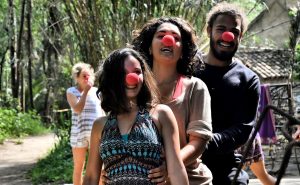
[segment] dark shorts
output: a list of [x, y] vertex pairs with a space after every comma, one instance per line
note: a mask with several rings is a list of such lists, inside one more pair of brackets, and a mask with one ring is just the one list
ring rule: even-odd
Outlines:
[[[256, 162], [263, 160], [264, 160], [264, 157], [262, 148], [261, 143], [261, 139], [259, 135], [259, 133], [258, 132], [252, 144], [248, 153], [247, 153], [245, 161], [246, 165], [250, 165], [251, 163]], [[244, 152], [245, 146], [245, 145], [243, 146], [237, 150], [238, 153], [242, 153], [243, 150]]]

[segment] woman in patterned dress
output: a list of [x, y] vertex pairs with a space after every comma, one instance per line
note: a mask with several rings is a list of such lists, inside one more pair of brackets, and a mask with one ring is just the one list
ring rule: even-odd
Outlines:
[[[170, 108], [164, 105], [160, 104], [159, 95], [154, 79], [144, 60], [138, 52], [128, 48], [124, 48], [112, 52], [104, 62], [102, 70], [99, 79], [99, 87], [98, 92], [101, 92], [102, 108], [109, 114], [96, 120], [92, 129], [90, 154], [89, 155], [86, 173], [84, 180], [84, 185], [97, 185], [100, 179], [102, 166], [106, 172], [109, 179], [106, 183], [117, 185], [150, 185], [154, 184], [148, 177], [148, 173], [150, 169], [158, 167], [162, 164], [161, 152], [164, 150], [170, 179], [173, 185], [184, 185], [188, 184], [187, 175], [183, 163], [180, 157], [179, 136], [175, 117]], [[136, 76], [136, 80], [134, 84], [125, 79], [130, 75]]]
[[76, 86], [67, 89], [67, 100], [71, 108], [72, 112], [72, 123], [70, 136], [70, 141], [72, 149], [74, 166], [73, 173], [73, 185], [82, 185], [82, 174], [85, 162], [85, 158], [89, 145], [90, 141], [90, 137], [92, 125], [96, 118], [104, 115], [100, 105], [100, 101], [96, 95], [97, 88], [93, 87], [94, 79], [94, 71], [90, 64], [83, 63], [78, 63], [73, 66], [72, 71], [72, 76], [76, 83]]

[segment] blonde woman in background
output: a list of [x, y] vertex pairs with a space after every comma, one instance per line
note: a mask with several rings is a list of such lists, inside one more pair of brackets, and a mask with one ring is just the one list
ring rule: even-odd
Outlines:
[[104, 115], [100, 105], [100, 101], [96, 95], [97, 88], [93, 87], [94, 83], [94, 70], [91, 65], [84, 63], [78, 63], [73, 66], [72, 71], [72, 76], [75, 81], [76, 85], [67, 89], [67, 100], [71, 108], [72, 112], [72, 124], [70, 136], [70, 143], [72, 148], [73, 160], [74, 164], [73, 175], [73, 185], [82, 185], [82, 174], [85, 162], [86, 154], [88, 150], [90, 142], [90, 136], [93, 122], [97, 118]]

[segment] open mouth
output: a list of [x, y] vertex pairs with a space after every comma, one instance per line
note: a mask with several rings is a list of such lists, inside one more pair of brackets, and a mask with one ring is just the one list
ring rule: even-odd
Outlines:
[[137, 85], [130, 85], [126, 84], [126, 89], [130, 89], [129, 90], [137, 88]]
[[217, 44], [222, 47], [225, 48], [232, 48], [234, 45], [234, 43], [232, 42], [218, 41]]
[[169, 47], [164, 47], [159, 50], [165, 53], [172, 53], [173, 51], [173, 49]]

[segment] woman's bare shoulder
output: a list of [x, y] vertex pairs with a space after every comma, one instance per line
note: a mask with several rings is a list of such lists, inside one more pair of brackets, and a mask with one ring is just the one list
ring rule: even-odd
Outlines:
[[108, 116], [104, 116], [97, 118], [94, 122], [93, 127], [98, 128], [96, 129], [101, 129], [102, 130], [108, 118]]
[[153, 107], [153, 108], [155, 112], [160, 113], [167, 113], [171, 111], [172, 112], [171, 108], [167, 105], [163, 104], [158, 104]]

